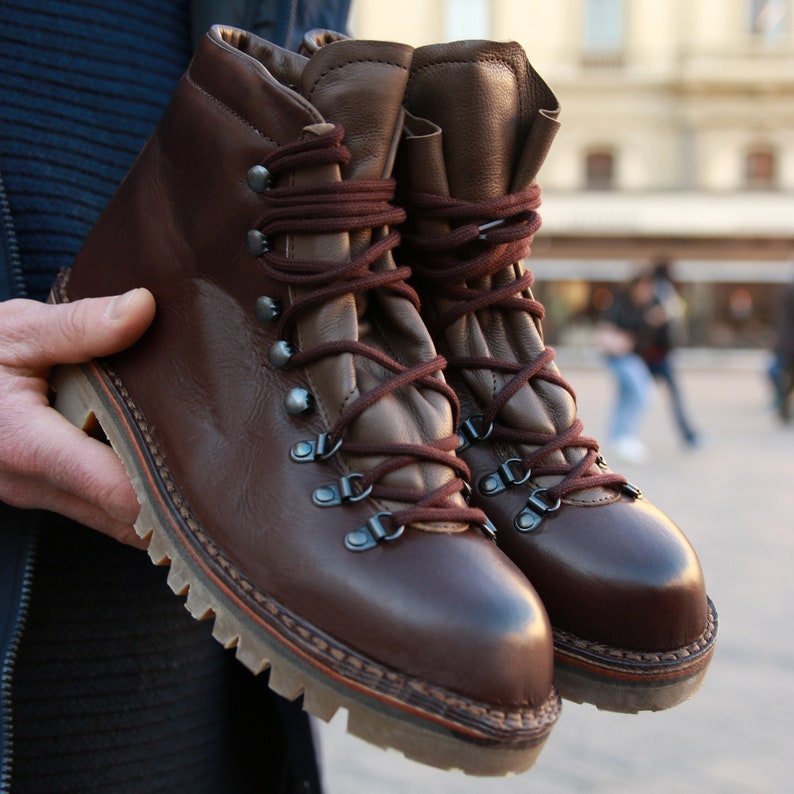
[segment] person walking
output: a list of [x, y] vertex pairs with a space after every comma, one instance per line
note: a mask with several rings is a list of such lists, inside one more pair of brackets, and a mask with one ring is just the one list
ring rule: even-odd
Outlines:
[[794, 392], [794, 277], [783, 291], [779, 314], [777, 336], [774, 350], [775, 366], [774, 384], [775, 388], [775, 406], [780, 420], [786, 423], [791, 422], [792, 412], [792, 403]]
[[649, 404], [652, 382], [649, 369], [638, 351], [647, 347], [648, 337], [653, 328], [649, 321], [649, 313], [654, 305], [653, 283], [647, 276], [641, 275], [632, 279], [618, 295], [597, 326], [597, 340], [605, 356], [607, 364], [615, 379], [616, 395], [607, 432], [607, 443], [616, 457], [630, 463], [643, 463], [649, 451], [640, 437], [640, 425]]
[[671, 278], [670, 263], [666, 260], [659, 260], [652, 268], [653, 301], [646, 314], [649, 328], [638, 351], [653, 378], [664, 385], [669, 397], [675, 423], [683, 442], [690, 447], [697, 446], [700, 437], [689, 418], [672, 358], [673, 350], [686, 338], [684, 303]]

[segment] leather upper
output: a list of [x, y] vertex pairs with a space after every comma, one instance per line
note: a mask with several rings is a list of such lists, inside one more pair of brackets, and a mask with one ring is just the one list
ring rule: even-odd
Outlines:
[[[547, 357], [539, 372], [513, 391], [497, 413], [502, 433], [475, 443], [460, 454], [473, 470], [474, 503], [483, 508], [496, 526], [499, 544], [529, 577], [544, 601], [553, 626], [592, 640], [632, 649], [653, 650], [677, 648], [695, 640], [705, 630], [707, 611], [703, 576], [694, 552], [679, 528], [644, 499], [627, 498], [616, 479], [596, 461], [591, 440], [561, 445], [542, 459], [542, 474], [533, 476], [534, 463], [525, 482], [489, 497], [479, 484], [508, 460], [519, 480], [516, 463], [537, 454], [541, 441], [523, 441], [536, 436], [545, 443], [573, 429], [577, 410], [572, 388], [564, 386], [542, 336], [542, 310], [527, 286], [520, 289], [521, 307], [505, 299], [487, 304], [487, 293], [518, 281], [527, 274], [523, 261], [512, 261], [458, 285], [485, 297], [481, 304], [451, 322], [441, 323], [463, 300], [441, 280], [433, 280], [434, 254], [423, 253], [421, 277], [417, 281], [426, 317], [440, 351], [452, 361], [446, 372], [461, 401], [463, 419], [481, 416], [504, 389], [511, 389], [515, 371], [481, 364], [484, 360], [514, 362], [517, 369]], [[427, 251], [432, 238], [448, 236], [457, 229], [437, 208], [450, 207], [450, 217], [463, 217], [467, 206], [488, 206], [489, 199], [524, 192], [528, 195], [558, 126], [556, 99], [530, 65], [517, 43], [472, 42], [425, 46], [415, 51], [405, 101], [409, 116], [399, 166], [401, 189], [410, 212], [406, 230], [421, 237]], [[555, 487], [587, 454], [592, 462], [581, 473], [595, 480], [615, 480], [615, 485], [577, 488], [563, 494], [558, 509], [548, 512], [535, 531], [521, 532], [515, 524], [533, 489]], [[443, 267], [453, 270], [456, 254], [461, 261], [483, 255], [476, 240], [445, 256]], [[436, 196], [432, 213], [416, 207], [417, 197]], [[487, 230], [495, 219], [484, 214], [467, 221]], [[529, 223], [502, 215], [496, 223]], [[418, 269], [419, 261], [409, 252], [405, 260]]]
[[[289, 175], [294, 188], [388, 176], [401, 125], [401, 107], [412, 51], [400, 45], [342, 41], [326, 46], [309, 60], [232, 29], [215, 28], [203, 41], [160, 124], [76, 260], [67, 285], [70, 299], [146, 286], [154, 292], [159, 310], [152, 327], [137, 345], [107, 362], [139, 411], [179, 489], [185, 507], [212, 540], [206, 554], [219, 550], [253, 586], [344, 644], [390, 667], [487, 703], [540, 704], [549, 696], [552, 672], [548, 621], [539, 599], [522, 575], [476, 527], [459, 521], [418, 522], [395, 541], [357, 554], [344, 547], [345, 536], [380, 511], [399, 507], [399, 489], [428, 492], [456, 478], [454, 463], [417, 462], [383, 474], [389, 500], [367, 499], [334, 507], [317, 506], [312, 494], [351, 473], [365, 472], [384, 462], [382, 454], [345, 456], [345, 446], [329, 460], [298, 462], [290, 455], [295, 445], [327, 433], [349, 405], [391, 375], [376, 361], [345, 352], [300, 366], [275, 368], [268, 359], [277, 324], [255, 318], [256, 298], [266, 295], [289, 307], [311, 290], [269, 279], [260, 260], [246, 249], [247, 234], [262, 216], [264, 197], [247, 186], [247, 170], [282, 148], [326, 134], [333, 124], [343, 124], [351, 159], [348, 165], [327, 164]], [[345, 339], [361, 342], [408, 367], [434, 359], [434, 345], [410, 302], [387, 288], [356, 297], [342, 292], [300, 313], [291, 335], [301, 351]], [[428, 444], [454, 433], [453, 406], [440, 391], [409, 383], [368, 407], [348, 428], [344, 439], [361, 443]], [[387, 232], [376, 229], [345, 233], [275, 235], [270, 243], [281, 258], [335, 265], [356, 255]], [[315, 411], [294, 417], [284, 410], [284, 400], [294, 387], [306, 388], [315, 398]], [[394, 261], [386, 254], [372, 266], [375, 271], [394, 270]], [[446, 502], [466, 508], [458, 492]]]

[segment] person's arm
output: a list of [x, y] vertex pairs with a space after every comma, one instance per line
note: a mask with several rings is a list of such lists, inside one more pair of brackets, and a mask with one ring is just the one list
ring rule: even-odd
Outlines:
[[14, 507], [55, 511], [131, 545], [142, 546], [132, 526], [139, 509], [135, 493], [121, 462], [110, 447], [73, 426], [49, 405], [49, 374], [55, 364], [78, 363], [117, 352], [135, 343], [152, 321], [155, 310], [154, 297], [146, 290], [138, 289], [121, 296], [80, 300], [70, 304], [50, 305], [31, 300], [17, 299], [0, 302], [0, 500]]

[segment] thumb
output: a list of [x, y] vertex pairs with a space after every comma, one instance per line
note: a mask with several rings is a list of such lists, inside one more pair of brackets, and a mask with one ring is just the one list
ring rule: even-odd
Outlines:
[[73, 302], [53, 305], [24, 301], [25, 306], [17, 314], [16, 340], [19, 346], [14, 355], [18, 363], [36, 367], [82, 362], [121, 351], [135, 342], [151, 324], [155, 311], [155, 301], [148, 289], [138, 288], [116, 296], [80, 299]]

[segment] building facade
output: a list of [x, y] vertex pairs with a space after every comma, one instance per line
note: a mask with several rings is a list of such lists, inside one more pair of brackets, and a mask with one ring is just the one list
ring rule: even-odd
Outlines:
[[537, 235], [531, 265], [537, 277], [539, 297], [548, 305], [552, 340], [587, 329], [605, 296], [631, 275], [662, 256], [670, 260], [690, 312], [691, 344], [717, 346], [762, 346], [770, 343], [779, 287], [794, 276], [794, 0], [530, 0], [404, 0], [394, 4], [376, 0], [354, 0], [351, 29], [357, 37], [399, 40], [414, 45], [465, 38], [514, 39], [523, 45], [532, 64], [556, 92], [562, 107], [562, 127], [539, 178], [544, 190], [543, 227]]

